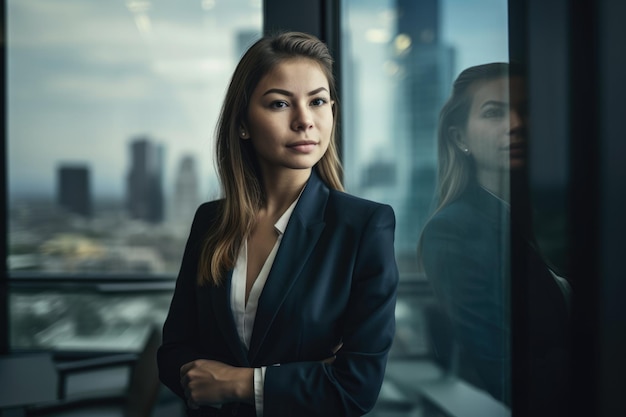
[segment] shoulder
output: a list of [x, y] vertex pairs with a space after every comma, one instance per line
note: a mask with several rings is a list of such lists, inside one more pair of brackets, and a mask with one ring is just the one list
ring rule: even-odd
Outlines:
[[202, 204], [197, 208], [191, 228], [192, 236], [200, 233], [204, 234], [219, 217], [222, 209], [224, 200], [214, 200], [216, 201], [206, 202]]
[[476, 233], [476, 229], [482, 227], [481, 222], [476, 220], [481, 216], [480, 211], [469, 201], [463, 198], [459, 198], [437, 212], [430, 218], [424, 227], [423, 233], [424, 239], [435, 238], [438, 236], [451, 234], [459, 236], [470, 236]]
[[391, 206], [362, 198], [343, 192], [335, 190], [330, 190], [327, 208], [327, 214], [335, 216], [349, 222], [361, 222], [368, 221], [372, 219], [385, 219], [395, 224], [395, 215]]
[[200, 216], [202, 217], [214, 215], [218, 214], [223, 206], [224, 200], [220, 199], [221, 200], [216, 200], [204, 203], [199, 206], [196, 212], [196, 217]]
[[433, 215], [430, 222], [460, 222], [462, 223], [466, 221], [468, 217], [478, 212], [475, 206], [471, 202], [464, 198], [459, 198], [442, 208]]

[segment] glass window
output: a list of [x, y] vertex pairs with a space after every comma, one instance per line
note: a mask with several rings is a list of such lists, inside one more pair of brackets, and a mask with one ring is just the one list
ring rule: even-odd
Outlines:
[[[90, 293], [70, 294], [59, 289], [58, 280], [73, 278], [91, 283], [108, 277], [143, 279], [175, 278], [193, 215], [200, 202], [215, 198], [219, 191], [212, 163], [213, 131], [227, 84], [240, 55], [262, 33], [262, 1], [254, 0], [173, 2], [164, 0], [101, 1], [97, 0], [8, 0], [6, 5], [7, 45], [8, 274], [16, 286], [10, 298], [11, 348], [63, 346], [60, 340], [81, 336], [81, 305], [89, 305], [99, 337], [129, 324], [122, 315], [110, 315], [112, 308], [129, 312], [143, 311], [148, 302], [155, 309], [151, 317], [163, 319], [167, 306], [159, 294], [151, 302], [134, 293], [120, 298], [95, 289]], [[48, 290], [38, 292], [19, 285], [20, 279], [51, 278]], [[138, 314], [132, 322], [148, 322], [149, 315]], [[174, 284], [161, 291], [169, 297]], [[53, 325], [49, 318], [65, 317]], [[23, 323], [38, 322], [36, 329]]]
[[[381, 1], [342, 0], [342, 62], [343, 159], [347, 191], [366, 198], [390, 204], [396, 213], [396, 255], [401, 278], [396, 313], [397, 329], [380, 398], [372, 415], [428, 415], [428, 407], [454, 403], [446, 391], [428, 390], [448, 375], [455, 374], [463, 387], [498, 409], [506, 410], [501, 397], [489, 395], [474, 373], [466, 371], [457, 354], [458, 344], [451, 340], [455, 325], [449, 323], [448, 315], [418, 259], [417, 250], [422, 230], [437, 206], [438, 157], [437, 128], [440, 112], [451, 93], [453, 80], [467, 67], [494, 62], [508, 62], [507, 0], [391, 0]], [[495, 297], [504, 318], [508, 309], [507, 291], [501, 287]], [[491, 254], [504, 262], [506, 253]], [[446, 414], [455, 415], [454, 410], [444, 408]]]

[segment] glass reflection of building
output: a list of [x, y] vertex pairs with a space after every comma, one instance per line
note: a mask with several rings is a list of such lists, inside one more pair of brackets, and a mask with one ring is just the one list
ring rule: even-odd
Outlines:
[[[344, 162], [346, 166], [346, 184], [349, 190], [365, 197], [392, 205], [396, 214], [396, 255], [401, 274], [405, 277], [416, 272], [416, 247], [420, 232], [430, 213], [435, 189], [437, 164], [436, 135], [438, 114], [449, 92], [454, 73], [455, 49], [443, 43], [440, 31], [440, 0], [395, 0], [394, 27], [387, 45], [388, 52], [387, 75], [391, 77], [390, 81], [392, 110], [388, 116], [391, 129], [386, 147], [391, 151], [376, 152], [375, 157], [365, 161], [358, 159], [356, 147], [362, 146], [359, 137], [369, 133], [359, 129], [360, 114], [351, 109], [358, 103], [354, 87], [363, 69], [356, 56], [344, 60], [348, 96], [343, 97], [345, 111], [343, 122], [352, 137], [346, 140]], [[343, 38], [350, 44], [351, 38], [347, 33]]]
[[440, 22], [440, 0], [397, 0], [397, 33], [392, 46], [399, 75], [395, 125], [399, 126], [397, 139], [401, 144], [401, 152], [399, 152], [398, 175], [399, 192], [402, 196], [402, 205], [396, 208], [398, 219], [398, 229], [397, 243], [399, 262], [407, 261], [402, 258], [414, 259], [415, 247], [421, 230], [429, 214], [436, 181], [437, 159], [436, 138], [438, 114], [446, 99], [453, 79], [454, 58], [455, 53], [453, 48], [444, 44], [441, 39]]

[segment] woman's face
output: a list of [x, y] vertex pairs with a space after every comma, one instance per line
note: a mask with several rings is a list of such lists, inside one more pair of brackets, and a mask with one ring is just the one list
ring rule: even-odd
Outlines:
[[466, 127], [460, 131], [462, 146], [466, 146], [475, 161], [478, 175], [491, 174], [500, 174], [504, 170], [521, 168], [524, 164], [526, 156], [526, 117], [525, 108], [526, 102], [524, 85], [522, 77], [502, 77], [491, 80], [480, 82], [473, 87], [474, 92]]
[[300, 170], [309, 171], [322, 157], [329, 146], [333, 125], [332, 102], [328, 80], [317, 62], [304, 58], [295, 58], [283, 61], [261, 79], [250, 99], [247, 115], [247, 122], [242, 128], [247, 132], [241, 138], [251, 140], [264, 176], [271, 175], [286, 170]]

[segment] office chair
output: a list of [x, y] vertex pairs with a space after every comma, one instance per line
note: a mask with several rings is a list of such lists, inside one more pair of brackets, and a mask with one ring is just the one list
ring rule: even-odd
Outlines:
[[[26, 411], [26, 416], [65, 417], [83, 416], [98, 417], [120, 416], [125, 417], [150, 417], [158, 396], [160, 387], [156, 362], [156, 353], [161, 341], [161, 334], [159, 329], [152, 327], [149, 333], [142, 350], [139, 354], [120, 354], [91, 359], [75, 361], [57, 365], [57, 370], [59, 374], [59, 384], [58, 401], [30, 407]], [[116, 393], [107, 393], [84, 396], [66, 396], [68, 376], [79, 373], [124, 365], [131, 367], [130, 379], [126, 389]]]

